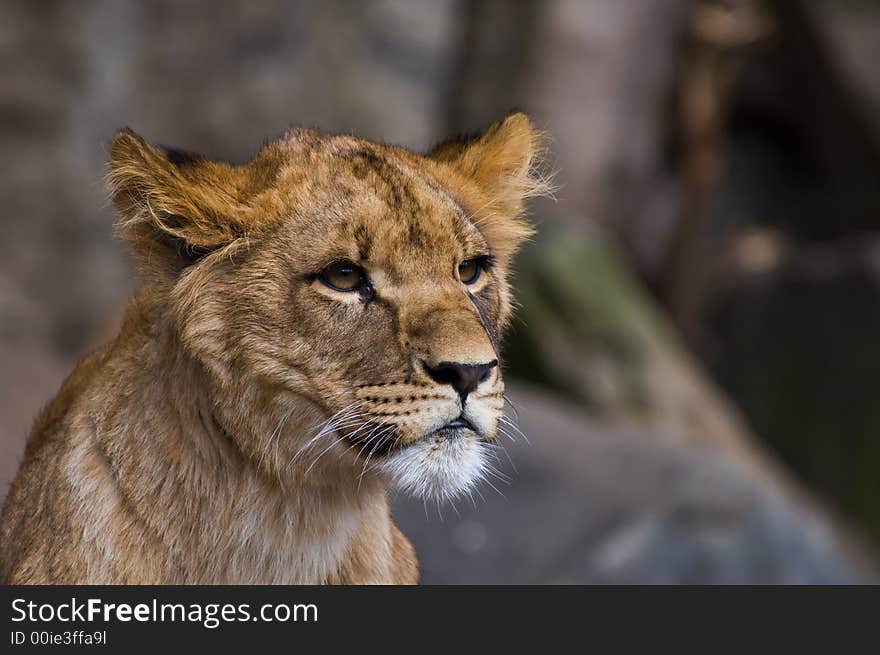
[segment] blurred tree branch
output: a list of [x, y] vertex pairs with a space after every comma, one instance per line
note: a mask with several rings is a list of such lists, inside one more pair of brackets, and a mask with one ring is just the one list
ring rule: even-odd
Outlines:
[[771, 36], [773, 24], [763, 3], [758, 0], [715, 0], [698, 3], [692, 9], [677, 89], [678, 121], [673, 124], [678, 133], [682, 187], [680, 214], [666, 253], [661, 282], [661, 296], [675, 323], [686, 337], [691, 337], [696, 329], [700, 300], [707, 279], [700, 260], [704, 250], [704, 237], [711, 215], [710, 203], [721, 176], [725, 129], [731, 106], [731, 96], [742, 61], [753, 47]]

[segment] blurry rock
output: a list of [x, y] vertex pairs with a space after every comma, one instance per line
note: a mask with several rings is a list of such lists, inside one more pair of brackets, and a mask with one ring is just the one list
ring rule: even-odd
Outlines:
[[513, 478], [509, 485], [491, 479], [503, 496], [484, 484], [474, 506], [466, 499], [440, 508], [402, 497], [395, 500], [394, 514], [404, 532], [412, 539], [420, 557], [423, 583], [853, 583], [872, 579], [868, 569], [849, 550], [831, 525], [810, 510], [786, 500], [779, 490], [723, 455], [672, 444], [663, 437], [610, 428], [566, 404], [518, 386], [511, 394], [530, 442], [504, 443], [518, 473], [502, 452], [497, 466]]

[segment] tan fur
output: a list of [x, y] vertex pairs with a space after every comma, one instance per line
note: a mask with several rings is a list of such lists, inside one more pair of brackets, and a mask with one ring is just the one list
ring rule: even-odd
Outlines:
[[[498, 340], [511, 312], [506, 278], [510, 259], [530, 228], [522, 221], [523, 199], [541, 186], [533, 174], [537, 138], [526, 116], [514, 113], [475, 139], [446, 143], [427, 156], [354, 138], [296, 129], [263, 148], [247, 165], [235, 166], [154, 148], [129, 131], [119, 133], [111, 145], [109, 178], [122, 236], [130, 242], [145, 283], [130, 305], [119, 337], [80, 364], [36, 422], [0, 520], [0, 582], [11, 583], [416, 583], [419, 576], [413, 548], [391, 521], [385, 490], [395, 474], [442, 497], [446, 478], [466, 489], [471, 475], [457, 468], [460, 462], [479, 468], [478, 450], [495, 438], [504, 390], [499, 367], [463, 403], [451, 386], [432, 380], [425, 368], [449, 361], [476, 365], [498, 357]], [[314, 276], [330, 263], [343, 258], [365, 267], [375, 297], [331, 290]], [[492, 265], [471, 288], [456, 278], [457, 262], [478, 255], [491, 256]], [[461, 412], [476, 428], [453, 441], [435, 435]]]

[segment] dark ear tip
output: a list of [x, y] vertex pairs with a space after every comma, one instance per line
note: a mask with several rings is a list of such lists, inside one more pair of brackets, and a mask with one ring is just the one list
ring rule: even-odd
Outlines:
[[114, 134], [113, 139], [114, 142], [118, 140], [133, 139], [141, 143], [145, 143], [144, 139], [128, 126], [124, 126], [116, 131]]
[[200, 162], [205, 160], [205, 157], [197, 153], [161, 145], [157, 149], [162, 152], [170, 163], [179, 168]]
[[146, 146], [145, 140], [127, 126], [115, 132], [110, 143], [109, 152], [111, 162], [115, 162], [137, 156]]

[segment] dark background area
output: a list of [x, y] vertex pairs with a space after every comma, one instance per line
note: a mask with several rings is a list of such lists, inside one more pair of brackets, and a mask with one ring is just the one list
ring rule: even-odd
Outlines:
[[103, 182], [107, 144], [114, 130], [127, 124], [151, 141], [241, 162], [293, 123], [424, 149], [449, 136], [478, 130], [516, 106], [551, 135], [557, 197], [532, 204], [538, 235], [519, 258], [516, 282], [521, 307], [506, 347], [515, 411], [528, 440], [509, 445], [512, 462], [500, 462], [512, 481], [473, 506], [430, 508], [399, 498], [395, 512], [417, 545], [428, 582], [845, 582], [875, 579], [880, 527], [880, 60], [880, 3], [864, 0], [438, 0], [358, 2], [59, 0], [0, 2], [0, 221], [0, 497], [14, 474], [31, 420], [81, 356], [110, 337], [137, 282], [123, 245], [115, 240]]

